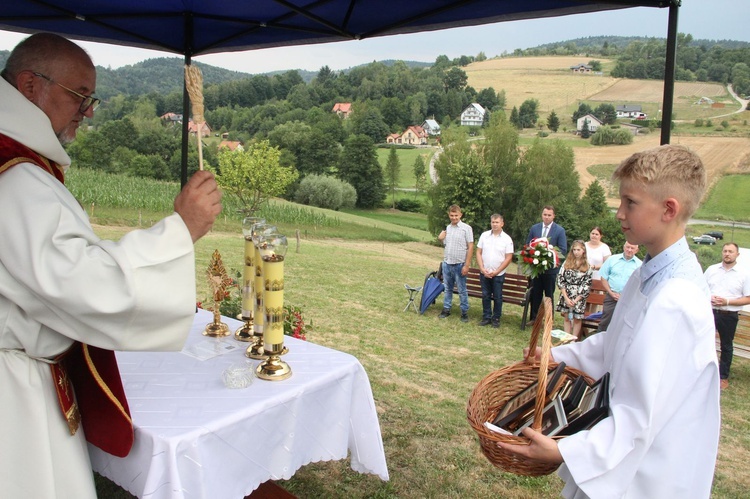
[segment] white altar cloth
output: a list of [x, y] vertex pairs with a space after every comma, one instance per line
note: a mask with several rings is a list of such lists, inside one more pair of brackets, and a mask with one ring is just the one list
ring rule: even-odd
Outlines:
[[[359, 361], [351, 355], [285, 336], [289, 352], [283, 358], [291, 367], [293, 375], [285, 381], [266, 381], [255, 378], [248, 388], [232, 389], [224, 387], [222, 372], [231, 364], [250, 362], [256, 367], [260, 361], [252, 361], [243, 356], [248, 343], [236, 342], [231, 335], [220, 340], [207, 338], [201, 334], [206, 324], [212, 321], [211, 313], [199, 309], [185, 348], [209, 341], [221, 341], [238, 345], [233, 351], [203, 361], [180, 352], [117, 352], [117, 358], [135, 427], [135, 443], [128, 457], [117, 458], [89, 444], [93, 469], [137, 496], [151, 499], [174, 498], [238, 499], [246, 496], [267, 480], [288, 479], [303, 465], [313, 462], [344, 459], [350, 453], [352, 470], [375, 474], [383, 480], [389, 480], [379, 424], [368, 376]], [[242, 324], [235, 320], [223, 318], [232, 332]]]

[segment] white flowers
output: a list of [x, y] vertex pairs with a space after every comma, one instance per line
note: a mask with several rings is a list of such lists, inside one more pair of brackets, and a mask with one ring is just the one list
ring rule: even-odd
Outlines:
[[535, 258], [534, 260], [533, 258], [533, 263], [534, 265], [538, 265], [539, 263], [539, 259]]
[[540, 256], [541, 252], [538, 250], [537, 249], [534, 253], [535, 256]]

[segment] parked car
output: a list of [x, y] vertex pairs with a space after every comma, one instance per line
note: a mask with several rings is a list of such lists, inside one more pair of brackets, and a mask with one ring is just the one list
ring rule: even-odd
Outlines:
[[694, 237], [693, 236], [693, 240], [695, 244], [705, 244], [714, 245], [716, 242], [716, 238], [706, 234], [703, 235]]
[[709, 231], [711, 232], [706, 232], [705, 235], [709, 235], [709, 236], [713, 237], [718, 240], [723, 240], [723, 232], [719, 231]]

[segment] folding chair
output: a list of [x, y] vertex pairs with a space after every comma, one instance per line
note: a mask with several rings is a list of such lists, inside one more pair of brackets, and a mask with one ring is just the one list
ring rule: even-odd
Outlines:
[[403, 311], [407, 311], [411, 305], [415, 311], [415, 312], [420, 313], [416, 305], [415, 300], [416, 295], [424, 288], [422, 286], [416, 287], [412, 287], [406, 284], [404, 284], [405, 289], [409, 292], [409, 299], [407, 304]]

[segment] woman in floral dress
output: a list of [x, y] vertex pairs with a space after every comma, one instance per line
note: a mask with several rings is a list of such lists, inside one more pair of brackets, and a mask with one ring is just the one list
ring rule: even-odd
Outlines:
[[564, 330], [580, 339], [582, 321], [584, 317], [586, 301], [591, 289], [593, 271], [587, 260], [586, 249], [583, 241], [577, 240], [572, 243], [570, 250], [557, 279], [557, 285], [561, 292], [561, 296], [556, 309], [564, 314]]

